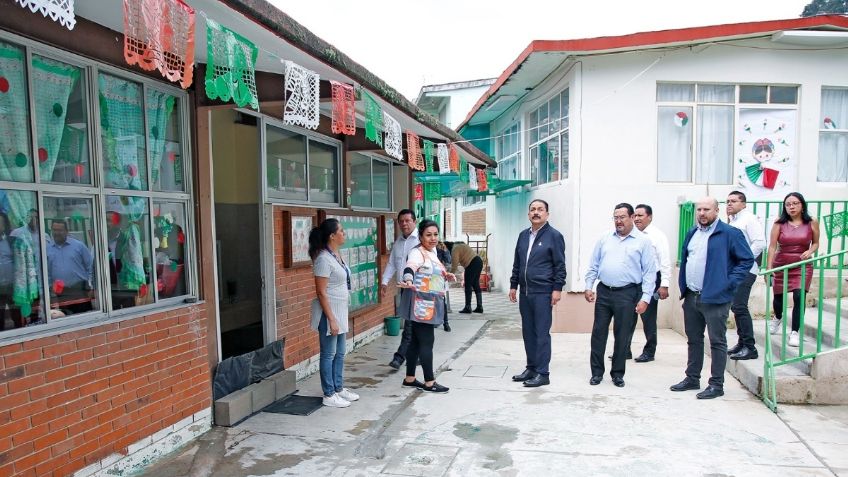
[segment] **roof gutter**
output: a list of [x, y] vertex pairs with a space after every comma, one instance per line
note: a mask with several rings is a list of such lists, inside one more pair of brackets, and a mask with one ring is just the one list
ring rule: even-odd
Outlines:
[[470, 156], [488, 166], [496, 167], [496, 162], [479, 149], [469, 143], [455, 131], [449, 128], [430, 115], [421, 110], [392, 87], [332, 45], [325, 41], [265, 0], [219, 0], [224, 4], [247, 17], [299, 49], [341, 72], [421, 124], [454, 142]]

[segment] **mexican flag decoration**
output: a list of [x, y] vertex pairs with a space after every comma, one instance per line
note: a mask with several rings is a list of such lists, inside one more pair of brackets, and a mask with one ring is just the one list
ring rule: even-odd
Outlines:
[[447, 144], [440, 143], [436, 145], [437, 147], [437, 158], [439, 169], [439, 174], [448, 174], [450, 171], [450, 164], [449, 159], [448, 148]]
[[128, 65], [137, 65], [147, 71], [157, 70], [170, 81], [179, 83], [182, 88], [188, 88], [193, 80], [195, 37], [195, 10], [180, 0], [123, 0], [124, 18], [124, 58]]
[[402, 141], [402, 131], [399, 122], [387, 113], [383, 111], [383, 122], [386, 134], [384, 148], [388, 155], [398, 160], [403, 160]]
[[488, 183], [486, 171], [483, 169], [478, 169], [477, 172], [478, 192], [484, 192], [488, 190]]
[[434, 143], [428, 140], [423, 140], [423, 152], [426, 169], [427, 172], [433, 172], [434, 149]]
[[353, 85], [338, 82], [331, 80], [332, 104], [332, 130], [334, 134], [355, 135], [355, 93]]
[[381, 107], [373, 97], [367, 92], [363, 90], [362, 95], [365, 105], [366, 124], [365, 131], [366, 138], [380, 146], [384, 145], [382, 136], [383, 128], [383, 113]]
[[675, 125], [678, 127], [684, 127], [688, 124], [689, 120], [689, 119], [688, 115], [684, 112], [680, 111], [675, 114], [674, 119]]
[[458, 151], [455, 145], [451, 143], [449, 146], [449, 165], [450, 171], [456, 172], [460, 172], [460, 159]]
[[420, 141], [419, 137], [414, 133], [408, 131], [406, 132], [407, 142], [408, 164], [411, 169], [421, 171], [425, 171], [425, 165], [419, 141]]
[[465, 174], [467, 175], [468, 183], [469, 188], [476, 190], [478, 189], [478, 183], [476, 169], [472, 165], [468, 165]]
[[40, 11], [44, 17], [49, 17], [72, 31], [76, 22], [75, 17], [74, 0], [16, 0], [23, 8], [29, 8], [33, 13]]
[[291, 61], [283, 61], [285, 68], [284, 92], [285, 104], [283, 115], [284, 124], [296, 125], [310, 129], [317, 129], [319, 122], [319, 85], [320, 79], [318, 74]]
[[205, 89], [207, 97], [211, 99], [219, 99], [225, 102], [232, 100], [235, 104], [242, 107], [249, 106], [258, 111], [259, 104], [255, 81], [255, 67], [258, 51], [257, 47], [247, 39], [212, 20], [207, 18], [207, 65], [205, 77]]

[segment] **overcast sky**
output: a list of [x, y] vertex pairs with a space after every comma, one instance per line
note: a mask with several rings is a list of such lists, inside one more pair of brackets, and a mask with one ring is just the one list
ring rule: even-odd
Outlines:
[[423, 85], [496, 77], [500, 75], [533, 39], [553, 40], [586, 38], [698, 26], [780, 19], [797, 18], [809, 0], [551, 0], [520, 0], [508, 2], [500, 0], [352, 0], [346, 1], [294, 0], [269, 0], [294, 19], [368, 69], [413, 101]]

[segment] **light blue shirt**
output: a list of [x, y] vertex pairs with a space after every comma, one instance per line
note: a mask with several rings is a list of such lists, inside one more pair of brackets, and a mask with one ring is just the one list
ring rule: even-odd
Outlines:
[[699, 226], [690, 240], [687, 249], [688, 253], [686, 265], [686, 284], [689, 289], [693, 291], [701, 291], [703, 288], [703, 282], [707, 260], [708, 244], [709, 238], [715, 230], [719, 220], [717, 218], [713, 223], [706, 227]]
[[589, 269], [585, 277], [586, 289], [591, 291], [597, 279], [609, 287], [620, 287], [632, 284], [641, 284], [642, 294], [641, 300], [649, 303], [655, 287], [657, 269], [654, 248], [649, 238], [634, 226], [628, 235], [621, 237], [614, 231], [605, 235], [597, 242], [592, 255]]
[[84, 284], [91, 288], [93, 277], [93, 256], [84, 243], [74, 238], [69, 236], [63, 245], [52, 241], [47, 245], [48, 275], [51, 283], [61, 279], [67, 287], [78, 286]]

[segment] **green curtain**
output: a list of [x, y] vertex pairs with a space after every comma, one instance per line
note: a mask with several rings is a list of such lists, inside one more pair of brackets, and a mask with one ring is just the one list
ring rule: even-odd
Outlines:
[[[0, 180], [32, 183], [34, 179], [30, 148], [27, 83], [24, 51], [19, 47], [0, 41], [0, 104]], [[35, 206], [32, 194], [8, 192], [10, 219], [14, 227], [19, 227], [27, 221], [29, 210]]]
[[143, 128], [144, 122], [142, 106], [142, 87], [138, 84], [107, 75], [101, 74], [98, 79], [100, 94], [100, 110], [102, 134], [102, 145], [106, 168], [105, 174], [107, 187], [135, 190], [146, 190], [146, 164]]
[[44, 157], [39, 157], [40, 176], [42, 181], [48, 181], [52, 179], [53, 173], [59, 153], [64, 131], [69, 98], [80, 76], [80, 72], [77, 68], [57, 61], [42, 57], [33, 56], [33, 74], [35, 109], [39, 154], [46, 153]]
[[121, 213], [127, 220], [121, 230], [116, 248], [117, 254], [123, 266], [118, 274], [118, 286], [123, 289], [132, 290], [139, 290], [141, 286], [147, 282], [144, 266], [144, 249], [142, 229], [145, 225], [147, 213], [147, 199], [139, 197], [120, 196]]
[[150, 89], [146, 90], [145, 110], [148, 123], [148, 145], [150, 149], [151, 165], [151, 173], [153, 184], [157, 183], [159, 178], [161, 162], [165, 153], [166, 143], [166, 131], [173, 112], [176, 98], [166, 93]]

